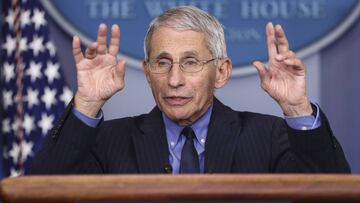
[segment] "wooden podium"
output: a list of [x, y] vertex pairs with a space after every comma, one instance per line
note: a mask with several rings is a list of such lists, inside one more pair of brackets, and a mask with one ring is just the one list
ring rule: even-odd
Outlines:
[[128, 201], [138, 200], [144, 202], [145, 200], [166, 202], [176, 200], [189, 201], [198, 201], [247, 200], [291, 200], [295, 202], [360, 202], [360, 176], [356, 175], [315, 175], [312, 174], [308, 175], [102, 175], [36, 176], [28, 176], [4, 179], [1, 183], [0, 191], [1, 199], [4, 203], [11, 202], [69, 202], [113, 201], [117, 200]]

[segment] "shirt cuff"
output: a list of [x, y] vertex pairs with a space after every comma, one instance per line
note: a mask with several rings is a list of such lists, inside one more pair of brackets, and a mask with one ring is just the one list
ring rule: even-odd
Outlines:
[[296, 130], [310, 130], [318, 128], [321, 124], [320, 111], [318, 104], [313, 104], [316, 108], [316, 116], [314, 117], [313, 115], [303, 116], [285, 116], [286, 124], [287, 122], [288, 126]]
[[74, 107], [73, 106], [72, 112], [75, 116], [76, 117], [80, 120], [85, 124], [89, 126], [89, 127], [96, 128], [100, 122], [101, 122], [103, 118], [103, 113], [101, 109], [95, 118], [93, 118], [88, 116], [84, 114], [79, 111]]

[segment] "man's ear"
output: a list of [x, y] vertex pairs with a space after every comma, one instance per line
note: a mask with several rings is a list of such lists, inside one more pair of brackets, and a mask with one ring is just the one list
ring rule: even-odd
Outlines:
[[143, 70], [147, 80], [148, 84], [150, 84], [150, 80], [149, 71], [147, 67], [147, 63], [144, 59], [143, 64]]
[[231, 74], [232, 70], [232, 63], [230, 59], [229, 58], [225, 58], [218, 61], [219, 65], [218, 63], [216, 70], [216, 75], [215, 88], [220, 89], [218, 88], [222, 88], [225, 85]]

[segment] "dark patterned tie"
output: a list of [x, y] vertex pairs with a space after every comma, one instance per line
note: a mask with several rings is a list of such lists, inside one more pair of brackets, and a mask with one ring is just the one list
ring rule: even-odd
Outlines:
[[197, 152], [194, 145], [193, 138], [195, 138], [195, 134], [192, 129], [191, 127], [186, 127], [182, 130], [181, 134], [185, 136], [186, 140], [182, 150], [181, 156], [180, 167], [180, 173], [200, 173], [199, 160]]

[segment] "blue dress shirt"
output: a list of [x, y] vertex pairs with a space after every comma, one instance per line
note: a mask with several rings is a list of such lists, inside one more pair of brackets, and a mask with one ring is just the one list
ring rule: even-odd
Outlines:
[[[169, 157], [169, 162], [173, 169], [173, 174], [178, 174], [180, 167], [180, 162], [182, 149], [186, 139], [184, 136], [180, 136], [181, 131], [184, 127], [171, 120], [163, 112], [163, 120], [165, 125], [166, 133], [168, 144], [170, 154]], [[204, 173], [204, 169], [205, 143], [207, 135], [212, 109], [212, 104], [204, 115], [203, 115], [191, 126], [196, 135], [196, 139], [194, 140], [194, 144], [198, 154], [199, 158], [200, 173]]]

